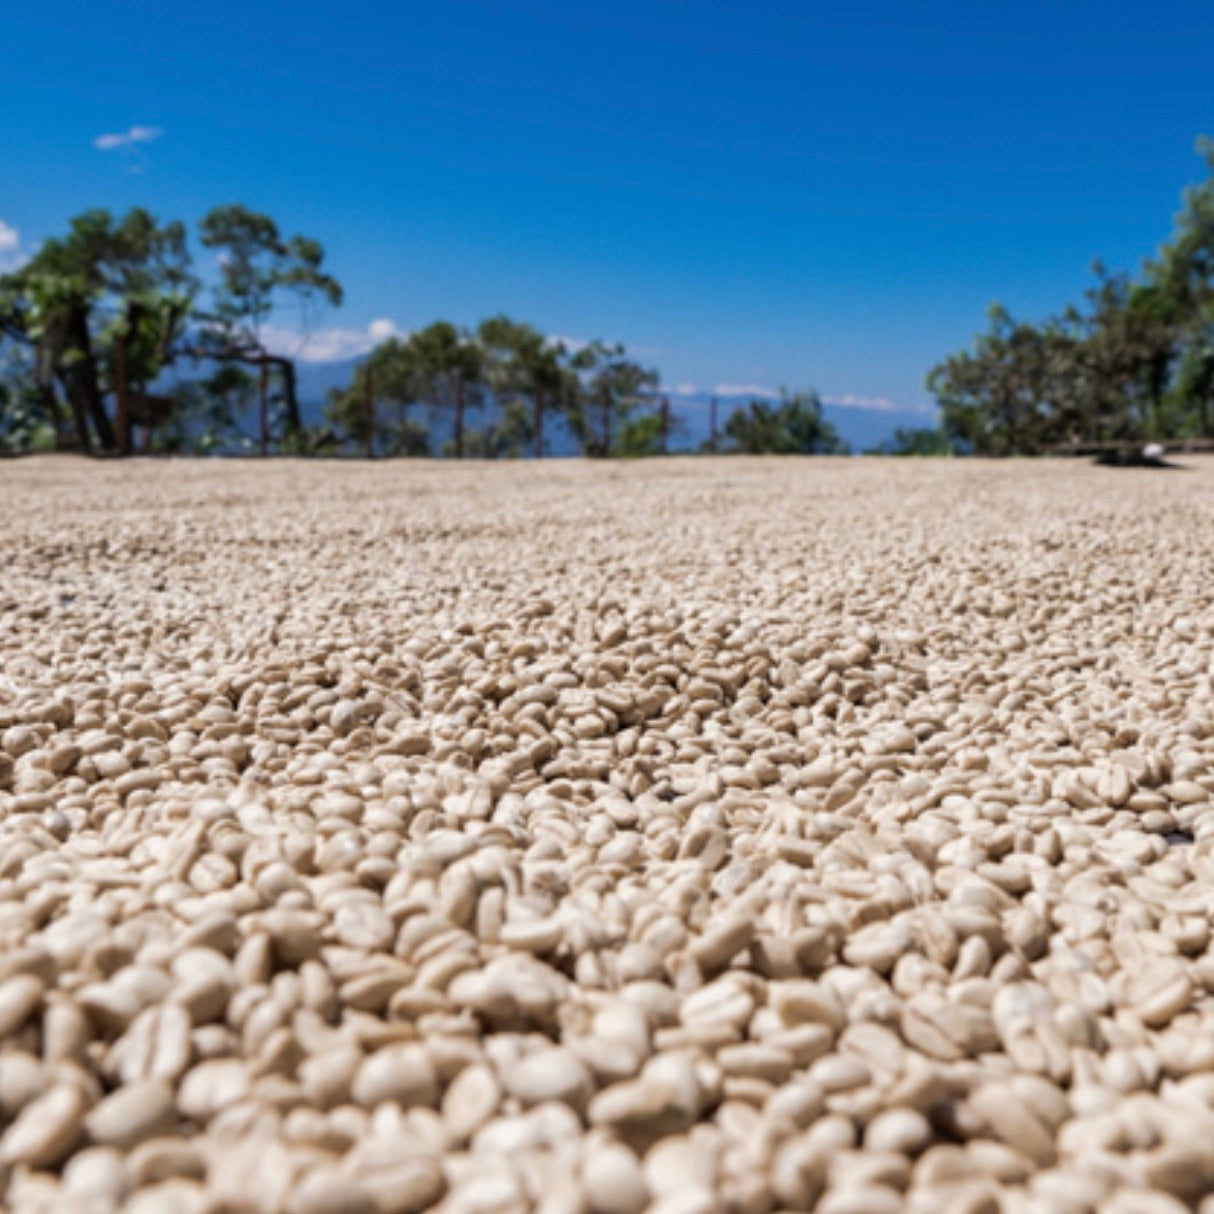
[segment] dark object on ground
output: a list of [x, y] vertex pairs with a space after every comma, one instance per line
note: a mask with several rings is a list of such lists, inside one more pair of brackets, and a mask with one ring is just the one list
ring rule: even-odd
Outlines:
[[1168, 463], [1166, 454], [1207, 453], [1214, 452], [1214, 436], [1172, 440], [1164, 440], [1145, 443], [1140, 439], [1076, 440], [1047, 447], [1045, 454], [1053, 456], [1076, 457], [1091, 456], [1099, 464], [1118, 467], [1184, 467]]
[[1168, 460], [1162, 447], [1152, 444], [1142, 448], [1110, 448], [1100, 451], [1095, 455], [1094, 462], [1101, 466], [1130, 468], [1180, 469], [1184, 466]]
[[1194, 837], [1190, 832], [1182, 830], [1177, 830], [1166, 833], [1165, 840], [1171, 846], [1190, 844], [1194, 842]]

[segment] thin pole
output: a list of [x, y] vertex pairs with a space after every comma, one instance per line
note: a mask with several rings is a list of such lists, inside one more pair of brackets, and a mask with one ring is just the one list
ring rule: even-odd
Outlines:
[[717, 415], [718, 402], [715, 396], [710, 399], [710, 451], [715, 454], [718, 446]]
[[263, 458], [268, 457], [269, 437], [268, 392], [268, 364], [262, 360], [260, 367], [259, 401], [260, 421], [260, 453]]
[[670, 403], [668, 397], [662, 396], [660, 408], [660, 419], [661, 453], [664, 455], [668, 454], [668, 442], [670, 427]]
[[374, 435], [375, 423], [373, 377], [373, 372], [371, 367], [368, 363], [365, 367], [365, 419], [366, 441], [366, 459], [374, 459]]

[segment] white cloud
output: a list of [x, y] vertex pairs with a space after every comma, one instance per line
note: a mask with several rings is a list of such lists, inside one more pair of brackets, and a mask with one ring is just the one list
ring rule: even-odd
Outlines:
[[748, 397], [774, 399], [778, 398], [779, 393], [773, 389], [758, 385], [721, 383], [713, 389], [713, 394], [718, 396], [733, 397]]
[[375, 343], [380, 343], [402, 335], [401, 334], [394, 321], [388, 318], [378, 318], [371, 321], [367, 330], [368, 337]]
[[163, 133], [161, 128], [144, 125], [132, 125], [127, 131], [118, 133], [106, 133], [99, 136], [93, 141], [95, 148], [102, 151], [132, 148], [140, 144], [147, 143], [159, 138]]
[[307, 333], [275, 326], [265, 326], [261, 332], [262, 341], [270, 352], [306, 363], [320, 363], [339, 362], [364, 355], [389, 337], [405, 336], [389, 318], [376, 318], [363, 330], [333, 327], [320, 329]]
[[885, 397], [870, 397], [849, 393], [839, 396], [826, 396], [822, 398], [824, 403], [835, 407], [860, 409], [879, 412], [897, 412], [901, 409], [896, 403]]
[[17, 230], [4, 221], [0, 219], [0, 271], [5, 271], [16, 268], [23, 259], [21, 249], [20, 235]]
[[690, 396], [695, 395], [698, 391], [697, 386], [693, 383], [678, 383], [674, 388], [670, 390], [673, 395], [686, 396]]
[[267, 325], [262, 331], [261, 338], [266, 348], [275, 354], [296, 359], [306, 363], [321, 363], [341, 361], [368, 353], [376, 343], [368, 331], [339, 328], [319, 329], [309, 334]]

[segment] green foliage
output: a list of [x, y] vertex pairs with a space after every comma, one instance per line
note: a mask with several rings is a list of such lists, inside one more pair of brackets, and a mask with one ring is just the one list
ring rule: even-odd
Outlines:
[[424, 399], [424, 375], [411, 344], [397, 337], [379, 344], [356, 369], [352, 381], [346, 388], [330, 390], [325, 416], [341, 435], [364, 449], [373, 433], [377, 452], [389, 454], [415, 453], [418, 445], [417, 422], [409, 416], [409, 408]]
[[[647, 402], [647, 396], [658, 384], [658, 373], [628, 358], [623, 344], [610, 344], [600, 340], [583, 347], [570, 360], [570, 366], [577, 376], [577, 389], [570, 398], [567, 415], [570, 430], [587, 456], [601, 458], [616, 454], [648, 454], [647, 446], [660, 440], [660, 423], [656, 431], [649, 419], [633, 418], [634, 411]], [[645, 439], [646, 430], [653, 430], [653, 438]]]
[[788, 393], [783, 391], [777, 404], [755, 399], [732, 412], [725, 421], [724, 430], [728, 450], [744, 454], [842, 454], [847, 450], [833, 427], [823, 416], [820, 398], [813, 392]]
[[178, 385], [173, 394], [175, 405], [168, 423], [155, 436], [154, 450], [168, 452], [196, 451], [202, 454], [233, 450], [251, 453], [255, 447], [254, 439], [242, 430], [239, 419], [253, 410], [257, 397], [257, 380], [242, 366], [226, 364], [217, 366], [212, 374], [199, 380]]
[[482, 321], [477, 334], [483, 352], [487, 384], [503, 407], [512, 409], [512, 428], [531, 448], [536, 457], [542, 456], [544, 449], [543, 423], [549, 412], [568, 414], [575, 407], [580, 385], [564, 343], [552, 341], [532, 326], [514, 321], [503, 314]]
[[35, 387], [32, 374], [33, 364], [32, 352], [17, 343], [0, 338], [0, 453], [15, 454], [52, 449], [56, 439], [54, 415], [46, 408]]
[[[1015, 321], [998, 305], [991, 310], [989, 330], [976, 338], [972, 348], [949, 357], [932, 369], [927, 381], [941, 408], [943, 432], [963, 449], [987, 455], [1034, 454], [1064, 444], [1140, 441], [1214, 435], [1214, 178], [1187, 190], [1173, 236], [1135, 280], [1127, 275], [1108, 275], [1098, 263], [1095, 284], [1084, 293], [1084, 307], [1068, 306], [1061, 315], [1038, 325]], [[1198, 146], [1214, 170], [1214, 144], [1202, 139]]]
[[480, 410], [487, 394], [486, 355], [479, 343], [449, 322], [438, 321], [412, 335], [409, 340], [422, 383], [424, 396], [432, 408], [449, 412], [453, 420], [453, 437], [449, 452], [458, 458], [464, 455], [465, 421], [468, 410]]
[[480, 408], [485, 398], [484, 353], [470, 337], [448, 322], [438, 321], [404, 339], [394, 338], [380, 344], [357, 368], [350, 386], [330, 393], [326, 417], [348, 439], [365, 451], [370, 440], [376, 453], [392, 455], [430, 455], [431, 443], [427, 426], [410, 411], [413, 406], [424, 406], [431, 413], [447, 411], [453, 415], [454, 431], [451, 454], [462, 455], [466, 412]]
[[[661, 447], [661, 419], [634, 416], [658, 377], [628, 358], [622, 346], [598, 342], [572, 353], [531, 326], [500, 315], [484, 320], [474, 336], [442, 320], [409, 336], [380, 343], [356, 370], [349, 385], [331, 393], [325, 417], [347, 444], [365, 452], [371, 424], [376, 454], [430, 454], [431, 441], [417, 411], [450, 417], [453, 437], [442, 444], [442, 455], [488, 459], [515, 458], [540, 448], [544, 418], [559, 413], [587, 455], [646, 454]], [[463, 426], [466, 414], [481, 410], [492, 395], [497, 407], [493, 420], [472, 429]]]
[[324, 250], [317, 240], [298, 235], [284, 239], [272, 218], [234, 203], [212, 209], [198, 225], [203, 247], [214, 252], [218, 262], [218, 279], [208, 311], [198, 311], [200, 347], [195, 353], [222, 361], [237, 361], [278, 368], [285, 441], [295, 453], [307, 444], [295, 389], [294, 370], [290, 360], [272, 355], [265, 345], [263, 329], [275, 307], [287, 301], [298, 309], [301, 330], [311, 327], [315, 310], [321, 305], [339, 306], [344, 294], [338, 281], [323, 269]]
[[621, 425], [611, 453], [628, 459], [661, 455], [666, 443], [665, 421], [659, 412], [649, 412], [627, 418]]
[[275, 305], [276, 297], [286, 294], [304, 313], [319, 302], [339, 307], [343, 292], [337, 280], [323, 270], [324, 251], [318, 241], [302, 236], [282, 237], [273, 219], [236, 203], [212, 209], [199, 224], [200, 243], [218, 256], [219, 278], [210, 311], [203, 317], [211, 324], [208, 332], [221, 349], [263, 350], [261, 331]]
[[495, 423], [468, 431], [465, 441], [465, 455], [471, 458], [484, 459], [520, 459], [529, 448], [532, 436], [531, 424], [525, 403], [517, 400], [505, 402]]
[[198, 442], [207, 447], [216, 431], [215, 406], [205, 382], [170, 399], [147, 390], [183, 352], [199, 358], [274, 367], [276, 391], [290, 433], [301, 429], [291, 360], [272, 356], [261, 343], [261, 329], [280, 300], [293, 300], [303, 311], [319, 302], [339, 303], [342, 289], [323, 269], [321, 245], [305, 237], [281, 238], [272, 219], [236, 205], [213, 210], [200, 225], [203, 246], [219, 254], [218, 280], [208, 310], [197, 306], [200, 283], [193, 273], [185, 230], [181, 223], [162, 224], [138, 207], [117, 221], [105, 210], [88, 210], [72, 220], [66, 236], [49, 239], [22, 268], [0, 279], [0, 334], [32, 351], [24, 399], [52, 429], [57, 445], [72, 442], [81, 449], [125, 450], [131, 425], [161, 429], [154, 445], [165, 449]]
[[881, 444], [877, 453], [905, 457], [926, 457], [949, 456], [956, 454], [955, 446], [941, 428], [919, 427], [918, 428], [897, 428], [891, 439]]
[[997, 304], [989, 310], [989, 330], [976, 338], [973, 351], [962, 351], [931, 370], [927, 383], [940, 405], [942, 430], [948, 439], [977, 454], [999, 455], [1037, 451], [1049, 435], [1048, 417], [1059, 417], [1063, 426], [1069, 421], [1066, 403], [1056, 398], [1053, 376], [1055, 358], [1063, 348], [1067, 336], [1059, 329], [1040, 329], [1015, 321]]
[[90, 451], [95, 444], [112, 451], [117, 438], [103, 398], [115, 388], [118, 352], [121, 345], [128, 381], [143, 383], [155, 377], [171, 357], [171, 348], [188, 316], [197, 285], [191, 274], [184, 229], [178, 222], [161, 226], [149, 213], [137, 207], [117, 222], [106, 210], [88, 210], [72, 220], [67, 235], [47, 240], [23, 267], [0, 279], [0, 332], [33, 350], [31, 384], [58, 438], [63, 438], [64, 412], [59, 393], [66, 397], [78, 446]]

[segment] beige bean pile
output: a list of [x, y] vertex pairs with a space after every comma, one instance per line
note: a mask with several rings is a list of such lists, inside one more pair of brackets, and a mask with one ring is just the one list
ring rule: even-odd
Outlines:
[[12, 1211], [155, 1214], [523, 1214], [886, 1214], [1212, 1214], [1214, 1179], [1214, 460], [1175, 472], [1102, 470], [1075, 463], [702, 460], [603, 465], [0, 463], [0, 1194]]

